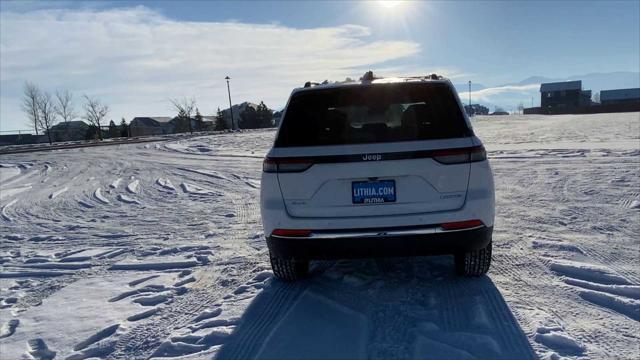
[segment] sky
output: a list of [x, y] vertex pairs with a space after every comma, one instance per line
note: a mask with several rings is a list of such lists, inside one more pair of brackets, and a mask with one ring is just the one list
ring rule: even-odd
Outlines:
[[[357, 78], [370, 69], [382, 76], [428, 74], [435, 72], [448, 77], [456, 84], [474, 83], [472, 98], [482, 103], [512, 108], [521, 100], [539, 102], [537, 83], [519, 83], [532, 76], [562, 79], [581, 74], [620, 72], [640, 73], [640, 1], [465, 2], [461, 1], [428, 2], [398, 1], [355, 2], [343, 1], [226, 2], [222, 1], [99, 1], [1, 1], [0, 6], [0, 132], [28, 128], [26, 117], [20, 110], [20, 96], [26, 80], [49, 92], [66, 89], [75, 94], [77, 112], [81, 113], [81, 96], [85, 94], [99, 98], [110, 106], [109, 118], [118, 122], [123, 116], [127, 121], [136, 116], [168, 116], [173, 114], [169, 98], [196, 98], [200, 112], [206, 115], [228, 106], [225, 76], [231, 77], [232, 102], [264, 102], [275, 110], [284, 107], [291, 90], [309, 80], [342, 80], [346, 77]], [[636, 74], [623, 86], [640, 86]]]

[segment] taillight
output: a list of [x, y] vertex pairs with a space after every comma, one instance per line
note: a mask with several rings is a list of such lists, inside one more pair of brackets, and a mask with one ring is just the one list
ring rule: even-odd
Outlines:
[[289, 229], [276, 229], [272, 231], [272, 236], [293, 237], [307, 237], [311, 234], [311, 230]]
[[456, 164], [474, 162], [482, 161], [486, 160], [486, 152], [483, 146], [476, 146], [474, 147], [442, 150], [438, 150], [434, 152], [432, 158], [436, 161], [443, 164]]
[[283, 172], [302, 172], [310, 168], [313, 164], [313, 162], [307, 159], [303, 158], [270, 158], [266, 157], [263, 162], [263, 171], [272, 173]]
[[263, 161], [263, 172], [267, 172], [271, 173], [273, 172], [277, 172], [277, 164], [274, 160], [269, 158], [265, 158]]
[[482, 226], [484, 225], [481, 220], [472, 220], [453, 222], [446, 223], [439, 225], [445, 230], [457, 230], [468, 229], [477, 227]]

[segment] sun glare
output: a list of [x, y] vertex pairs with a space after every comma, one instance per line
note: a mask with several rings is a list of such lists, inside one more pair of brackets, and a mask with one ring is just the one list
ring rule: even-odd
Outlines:
[[393, 9], [404, 3], [404, 1], [398, 0], [379, 0], [375, 2], [383, 8], [388, 9]]

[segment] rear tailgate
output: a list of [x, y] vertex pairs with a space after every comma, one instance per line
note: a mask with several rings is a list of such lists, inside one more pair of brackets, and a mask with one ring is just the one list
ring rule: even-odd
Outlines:
[[276, 164], [277, 160], [267, 166], [275, 167], [287, 212], [294, 217], [311, 217], [318, 218], [403, 215], [455, 210], [464, 206], [470, 169], [469, 159], [457, 161], [440, 161], [443, 153], [459, 151], [473, 147], [472, 133], [453, 87], [448, 81], [421, 81], [388, 82], [309, 89], [294, 92], [287, 107], [273, 148], [268, 156], [288, 164]]
[[[310, 159], [315, 159], [313, 166], [302, 172], [278, 172], [278, 178], [287, 211], [292, 217], [347, 217], [400, 215], [455, 210], [464, 206], [470, 168], [470, 163], [443, 165], [429, 155], [441, 149], [472, 147], [471, 138], [438, 140], [406, 143], [405, 151], [388, 153], [366, 151], [384, 147], [388, 144], [325, 147], [323, 155], [309, 148], [290, 148], [286, 151]], [[393, 184], [393, 197], [388, 197], [386, 202], [378, 203], [358, 203], [354, 191], [358, 192], [353, 183], [361, 187], [362, 182]], [[333, 151], [348, 155], [332, 156]], [[378, 158], [378, 154], [381, 160], [364, 160]], [[354, 153], [353, 150], [362, 150]], [[395, 160], [383, 160], [389, 158]]]

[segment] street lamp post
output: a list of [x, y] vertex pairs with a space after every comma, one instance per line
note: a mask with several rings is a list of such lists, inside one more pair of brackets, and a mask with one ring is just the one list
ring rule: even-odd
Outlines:
[[231, 78], [228, 76], [226, 76], [225, 79], [227, 83], [228, 94], [230, 109], [231, 124], [232, 130], [235, 130], [234, 117], [233, 118], [232, 102], [230, 92], [230, 86], [229, 82]]

